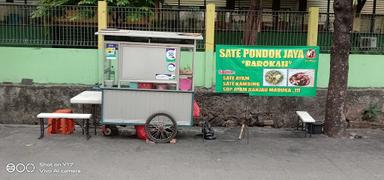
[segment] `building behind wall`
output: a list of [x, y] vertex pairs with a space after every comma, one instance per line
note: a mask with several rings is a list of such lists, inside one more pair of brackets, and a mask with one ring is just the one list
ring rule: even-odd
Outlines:
[[[279, 11], [307, 11], [308, 7], [320, 7], [319, 29], [322, 31], [326, 31], [333, 30], [333, 26], [331, 22], [333, 22], [333, 4], [334, 0], [266, 0], [262, 0], [262, 7], [264, 12]], [[359, 24], [354, 26], [354, 31], [361, 32], [384, 33], [384, 0], [376, 0], [376, 8], [375, 13], [373, 13], [373, 8], [374, 0], [367, 0], [361, 12], [361, 17], [359, 20]], [[236, 10], [246, 10], [249, 8], [250, 0], [182, 0], [165, 0], [162, 4], [163, 7], [176, 8], [180, 6], [180, 8], [189, 9], [204, 9], [207, 3], [214, 3], [217, 9]], [[264, 18], [262, 22], [271, 21]], [[330, 23], [326, 23], [328, 19]], [[371, 23], [373, 25], [371, 28]], [[373, 17], [372, 14], [375, 14]]]
[[[214, 3], [218, 9], [248, 9], [251, 0], [163, 0], [162, 7], [174, 7], [179, 5], [179, 2], [181, 7], [190, 8], [204, 8], [205, 5], [209, 3]], [[303, 7], [319, 7], [321, 12], [325, 13], [328, 9], [328, 0], [280, 0], [280, 5], [278, 9], [284, 11], [299, 11], [307, 8], [300, 8]], [[0, 4], [4, 3], [15, 4], [38, 4], [38, 0], [0, 0]], [[367, 0], [363, 9], [361, 13], [364, 14], [372, 14], [373, 4], [373, 0]], [[384, 0], [376, 0], [376, 15], [384, 15]], [[273, 0], [262, 0], [263, 10], [273, 10]], [[329, 8], [330, 13], [333, 13], [333, 0], [329, 0], [330, 2], [330, 10]]]
[[38, 0], [0, 0], [0, 4], [4, 3], [11, 4], [26, 4], [31, 5], [38, 4]]
[[[204, 8], [205, 5], [209, 3], [214, 3], [218, 9], [243, 9], [245, 10], [249, 8], [250, 0], [190, 0], [163, 0], [165, 1], [161, 4], [166, 7], [175, 7], [179, 5], [179, 2], [181, 7], [198, 8]], [[287, 11], [296, 11], [305, 10], [309, 7], [320, 7], [320, 12], [325, 13], [328, 11], [328, 0], [280, 0], [278, 10]], [[372, 14], [374, 0], [367, 0], [363, 9], [361, 13], [364, 14]], [[376, 15], [384, 15], [384, 0], [376, 0]], [[262, 0], [263, 9], [268, 11], [273, 9], [273, 0]], [[333, 0], [329, 0], [330, 5], [329, 12], [333, 13]]]

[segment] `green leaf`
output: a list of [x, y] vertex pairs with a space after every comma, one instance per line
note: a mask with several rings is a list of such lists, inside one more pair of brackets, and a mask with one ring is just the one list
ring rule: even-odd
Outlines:
[[[89, 6], [93, 5], [97, 5], [98, 0], [40, 0], [37, 7], [35, 11], [32, 12], [32, 17], [35, 18], [46, 16], [54, 17], [58, 17], [62, 16], [65, 11], [59, 7], [62, 5], [85, 5]], [[150, 8], [154, 6], [154, 0], [107, 0], [108, 6], [131, 7], [135, 7], [134, 11], [130, 11], [133, 9], [126, 9], [127, 12], [125, 12], [123, 18], [127, 20], [136, 21], [140, 20], [142, 17], [147, 16], [154, 15]], [[92, 17], [96, 15], [95, 9], [78, 8], [75, 15], [68, 18], [71, 20], [77, 20], [83, 17], [87, 17], [88, 18]]]

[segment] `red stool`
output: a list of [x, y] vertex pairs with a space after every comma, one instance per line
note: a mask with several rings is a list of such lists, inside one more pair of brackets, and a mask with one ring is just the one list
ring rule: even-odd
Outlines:
[[[74, 132], [75, 126], [73, 119], [64, 119], [66, 118], [57, 119], [49, 118], [48, 121], [48, 128], [47, 133], [50, 134], [70, 134]], [[70, 109], [59, 109], [54, 112], [55, 113], [72, 113], [72, 110]]]

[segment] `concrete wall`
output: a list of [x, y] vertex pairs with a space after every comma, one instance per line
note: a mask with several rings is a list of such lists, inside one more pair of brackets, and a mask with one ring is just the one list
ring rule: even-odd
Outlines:
[[[213, 93], [206, 89], [199, 89], [195, 96], [199, 104], [202, 108], [203, 117], [214, 125], [231, 127], [240, 125], [245, 119], [249, 120], [250, 126], [262, 126], [285, 127], [292, 127], [296, 125], [297, 119], [295, 111], [300, 110], [308, 111], [317, 121], [324, 121], [326, 99], [327, 89], [318, 89], [316, 97], [255, 97], [257, 96], [250, 97], [246, 95], [234, 94], [225, 94]], [[361, 112], [371, 104], [378, 104], [382, 112], [384, 112], [384, 89], [349, 89], [346, 102], [346, 118], [348, 119], [350, 127], [384, 127], [384, 118], [383, 113], [380, 113], [377, 119], [371, 122], [363, 121]]]
[[[91, 85], [98, 82], [98, 77], [97, 50], [93, 49], [75, 49], [53, 48], [27, 48], [5, 47], [0, 47], [0, 82], [12, 82], [16, 83], [20, 82], [22, 78], [31, 78], [38, 83], [49, 83], [84, 84]], [[380, 55], [351, 55], [350, 60], [349, 87], [384, 87], [384, 79], [379, 77], [382, 77], [381, 67], [384, 67], [384, 56]], [[214, 54], [207, 54], [203, 52], [198, 52], [196, 57], [195, 78], [195, 85], [208, 87], [215, 82], [215, 61]], [[320, 57], [318, 79], [318, 87], [328, 87], [329, 71], [330, 54], [321, 54]], [[183, 62], [181, 68], [187, 66], [191, 66], [191, 54], [186, 53], [182, 53]]]
[[[318, 120], [324, 120], [326, 95], [326, 89], [319, 89], [316, 97], [250, 97], [238, 94], [222, 94], [214, 93], [207, 89], [199, 88], [194, 96], [202, 109], [201, 110], [204, 119], [209, 121], [215, 126], [224, 126], [228, 127], [237, 126], [247, 118], [252, 126], [257, 126], [270, 125], [274, 127], [290, 127], [295, 126], [297, 118], [295, 114], [295, 110], [306, 110]], [[36, 115], [41, 112], [52, 112], [56, 109], [61, 108], [73, 108], [75, 112], [82, 112], [81, 106], [68, 103], [70, 98], [83, 91], [92, 87], [88, 86], [68, 86], [56, 85], [52, 86], [36, 85], [29, 86], [21, 85], [0, 85], [0, 123], [10, 123], [37, 124]], [[374, 122], [362, 121], [362, 110], [372, 104], [377, 103], [384, 112], [384, 89], [350, 89], [348, 93], [346, 108], [346, 115], [349, 120], [352, 127], [384, 127], [384, 119], [382, 112]], [[86, 106], [88, 113], [90, 107]]]
[[45, 112], [52, 112], [56, 109], [63, 108], [67, 108], [72, 107], [76, 112], [80, 112], [83, 110], [77, 106], [71, 106], [70, 101], [69, 103], [70, 98], [87, 89], [89, 89], [89, 86], [61, 86], [57, 85], [53, 86], [47, 86], [35, 85], [31, 86], [15, 85], [0, 85], [0, 123], [34, 124], [38, 123], [36, 116], [38, 113]]
[[[68, 49], [0, 47], [0, 82], [7, 81], [17, 83], [23, 78], [31, 78], [38, 83], [56, 83], [61, 84], [66, 83], [71, 85], [51, 85], [47, 86], [39, 85], [28, 86], [14, 85], [0, 85], [0, 123], [37, 123], [35, 115], [41, 112], [50, 112], [57, 108], [72, 107], [79, 113], [79, 107], [69, 105], [69, 99], [78, 93], [89, 88], [98, 81], [97, 49]], [[325, 104], [326, 90], [320, 88], [316, 97], [307, 98], [299, 97], [253, 97], [231, 94], [217, 94], [209, 90], [200, 89], [196, 94], [196, 98], [205, 114], [204, 118], [219, 126], [236, 126], [246, 117], [246, 108], [250, 109], [252, 125], [261, 125], [267, 121], [272, 121], [274, 127], [289, 127], [295, 123], [294, 110], [307, 110], [319, 120], [323, 120]], [[349, 86], [363, 88], [365, 89], [351, 89], [348, 94], [347, 107], [347, 118], [351, 121], [352, 125], [360, 127], [368, 123], [361, 121], [361, 111], [372, 103], [378, 103], [381, 109], [384, 103], [384, 80], [380, 69], [384, 66], [383, 56], [377, 55], [350, 55], [350, 61]], [[195, 85], [209, 87], [215, 80], [215, 61], [214, 54], [207, 54], [199, 52], [196, 59], [195, 80]], [[327, 87], [329, 75], [329, 54], [321, 54], [318, 75], [318, 87]], [[190, 66], [191, 60], [190, 54], [185, 53], [181, 55], [188, 61], [183, 62], [182, 66]], [[380, 114], [379, 119], [372, 124], [383, 125], [383, 118]], [[88, 86], [79, 86], [74, 84], [84, 84]]]

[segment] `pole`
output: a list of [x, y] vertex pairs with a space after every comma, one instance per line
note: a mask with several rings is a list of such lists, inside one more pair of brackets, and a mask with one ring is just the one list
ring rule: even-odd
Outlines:
[[329, 26], [330, 28], [330, 21], [329, 23], [330, 19], [330, 0], [328, 0], [327, 5], [327, 22], [326, 27], [328, 32], [330, 30]]
[[180, 10], [181, 2], [180, 1], [182, 0], [178, 0], [178, 4], [177, 15], [177, 32], [181, 32], [180, 31], [179, 27], [180, 29]]
[[317, 7], [310, 7], [309, 10], [308, 30], [307, 37], [307, 45], [310, 46], [317, 46], [318, 30], [319, 11], [319, 8]]
[[[98, 83], [100, 84], [105, 82], [102, 82], [104, 78], [103, 75], [103, 68], [104, 70], [103, 63], [104, 59], [103, 55], [104, 55], [103, 49], [104, 43], [104, 39], [102, 35], [100, 34], [98, 34], [98, 63], [97, 63], [99, 67], [98, 70]], [[98, 1], [98, 31], [99, 33], [102, 29], [106, 29], [107, 27], [107, 2], [105, 1]]]
[[370, 32], [373, 33], [374, 31], [375, 23], [376, 9], [376, 2], [378, 1], [374, 0], [373, 1], [373, 6], [371, 20]]
[[204, 82], [204, 86], [207, 87], [211, 87], [213, 79], [212, 80], [214, 70], [213, 69], [214, 65], [213, 67], [214, 59], [213, 61], [214, 55], [214, 40], [215, 20], [215, 4], [208, 3], [206, 10], [205, 25], [205, 67]]

